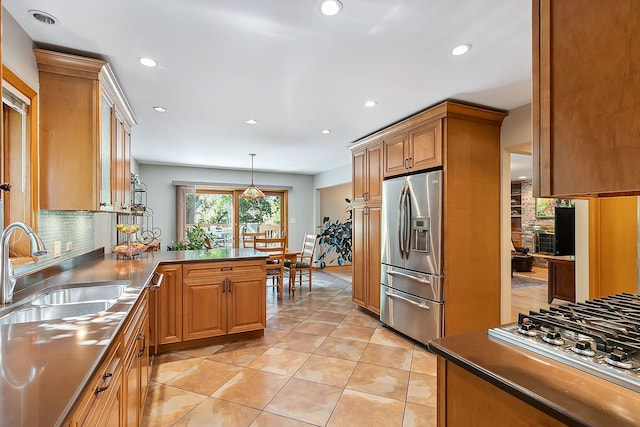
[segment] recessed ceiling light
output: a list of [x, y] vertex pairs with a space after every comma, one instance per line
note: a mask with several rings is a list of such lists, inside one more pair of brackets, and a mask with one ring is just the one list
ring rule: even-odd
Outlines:
[[528, 177], [524, 176], [519, 176], [518, 179], [525, 179]]
[[254, 119], [249, 119], [245, 121], [247, 124], [254, 125], [258, 123], [258, 121]]
[[142, 65], [149, 67], [153, 67], [157, 66], [157, 62], [154, 59], [150, 58], [144, 57], [139, 60]]
[[321, 4], [321, 14], [328, 16], [333, 16], [339, 13], [342, 9], [343, 5], [339, 0], [324, 0]]
[[39, 10], [35, 10], [33, 9], [28, 11], [29, 15], [30, 15], [35, 19], [40, 22], [49, 25], [54, 25], [58, 23], [58, 20], [52, 15], [48, 13]]
[[370, 101], [366, 101], [364, 105], [369, 108], [375, 107], [377, 105], [377, 101], [373, 100], [368, 100]]
[[320, 132], [323, 134], [330, 134], [331, 132], [331, 130], [329, 129], [324, 129]]
[[471, 44], [465, 44], [457, 46], [456, 47], [452, 49], [451, 54], [455, 56], [458, 56], [466, 54], [471, 48]]
[[163, 113], [167, 111], [167, 109], [165, 107], [161, 106], [154, 106], [153, 108], [156, 112], [160, 112]]

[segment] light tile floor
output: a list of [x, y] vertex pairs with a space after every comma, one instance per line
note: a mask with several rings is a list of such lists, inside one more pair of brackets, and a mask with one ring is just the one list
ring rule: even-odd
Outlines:
[[342, 269], [314, 275], [313, 291], [309, 292], [306, 285], [293, 297], [286, 295], [279, 301], [271, 287], [267, 289], [267, 326], [264, 337], [156, 356], [152, 370], [152, 380], [143, 418], [142, 426], [347, 426], [351, 427], [364, 426], [436, 426], [436, 357], [424, 348], [382, 326], [377, 319], [351, 302], [350, 271]]

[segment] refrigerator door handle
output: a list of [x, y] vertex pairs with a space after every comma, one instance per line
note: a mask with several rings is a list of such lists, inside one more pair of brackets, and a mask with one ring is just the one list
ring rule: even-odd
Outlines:
[[391, 276], [400, 276], [405, 277], [417, 282], [425, 284], [431, 285], [431, 281], [423, 278], [414, 276], [409, 274], [397, 271], [390, 271], [386, 272]]
[[423, 309], [430, 310], [430, 308], [428, 305], [416, 302], [409, 299], [396, 294], [388, 293], [390, 292], [385, 291], [385, 295], [388, 297], [392, 298], [396, 298], [409, 303]]
[[404, 240], [406, 224], [405, 223], [405, 216], [404, 212], [405, 206], [405, 195], [406, 187], [403, 187], [400, 194], [398, 210], [399, 214], [398, 229], [398, 235], [399, 247], [401, 258], [406, 258]]
[[410, 254], [411, 242], [411, 233], [412, 225], [411, 221], [412, 217], [411, 200], [411, 190], [407, 185], [405, 192], [405, 227], [404, 248], [405, 258], [409, 258]]

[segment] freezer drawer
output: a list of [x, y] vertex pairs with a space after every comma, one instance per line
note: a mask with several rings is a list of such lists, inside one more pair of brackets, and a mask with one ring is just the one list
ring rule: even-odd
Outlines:
[[438, 302], [442, 302], [444, 295], [444, 291], [443, 287], [444, 279], [442, 276], [436, 276], [408, 270], [382, 264], [381, 269], [381, 284], [390, 288], [411, 294], [417, 297]]
[[426, 345], [428, 341], [442, 336], [442, 325], [444, 304], [416, 297], [410, 294], [381, 285], [381, 306], [380, 318], [381, 322], [398, 331]]

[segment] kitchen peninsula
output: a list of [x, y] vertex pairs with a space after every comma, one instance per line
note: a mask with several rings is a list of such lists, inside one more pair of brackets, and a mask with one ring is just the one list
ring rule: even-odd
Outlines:
[[439, 356], [438, 361], [438, 426], [534, 426], [538, 425], [551, 426], [640, 426], [640, 400], [636, 392], [529, 351], [517, 347], [489, 336], [486, 329], [434, 340], [429, 345], [430, 350]]
[[[148, 351], [149, 345], [147, 329], [142, 327], [140, 336], [131, 326], [148, 322], [146, 302], [148, 297], [152, 307], [155, 296], [151, 293], [147, 298], [148, 287], [156, 271], [166, 265], [196, 266], [206, 265], [213, 269], [216, 265], [226, 269], [236, 266], [259, 264], [264, 272], [265, 256], [250, 249], [216, 249], [205, 251], [180, 251], [149, 253], [137, 259], [129, 260], [120, 259], [115, 255], [103, 255], [101, 249], [82, 257], [81, 261], [66, 270], [60, 266], [31, 275], [30, 285], [14, 295], [15, 304], [32, 294], [62, 285], [126, 281], [130, 283], [112, 307], [99, 313], [63, 319], [24, 323], [0, 324], [0, 406], [2, 414], [0, 426], [96, 425], [98, 420], [130, 417], [132, 394], [128, 393], [127, 366], [121, 366], [131, 352], [134, 359], [143, 356]], [[265, 278], [264, 273], [258, 283], [258, 291], [263, 297], [257, 315], [263, 320], [253, 333], [262, 333], [265, 326]], [[130, 372], [148, 375], [139, 382], [143, 390], [136, 404], [143, 406], [149, 371], [148, 366]], [[93, 411], [104, 399], [113, 395], [113, 405]], [[235, 284], [229, 280], [224, 280], [224, 292], [235, 292]], [[154, 313], [152, 308], [151, 324], [158, 320]], [[1, 315], [5, 315], [10, 306], [1, 308]], [[95, 389], [96, 381], [104, 395]], [[134, 349], [125, 348], [130, 340]], [[100, 412], [94, 419], [90, 412]], [[117, 374], [110, 371], [113, 366]], [[108, 369], [102, 374], [105, 365]]]

